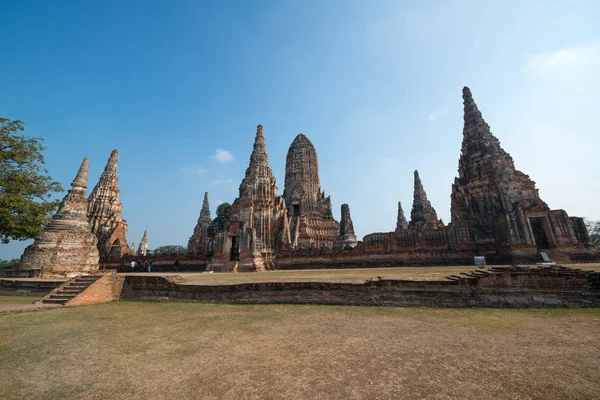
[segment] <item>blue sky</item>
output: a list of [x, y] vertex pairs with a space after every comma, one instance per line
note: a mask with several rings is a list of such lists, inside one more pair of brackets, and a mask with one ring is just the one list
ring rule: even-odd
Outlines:
[[[469, 86], [487, 122], [520, 169], [536, 181], [542, 197], [553, 209], [565, 209], [569, 214], [600, 220], [600, 185], [595, 164], [600, 144], [600, 123], [597, 116], [600, 103], [600, 3], [596, 1], [332, 1], [66, 1], [1, 1], [0, 117], [24, 120], [27, 135], [45, 138], [47, 168], [67, 189], [83, 157], [90, 157], [90, 191], [97, 180], [113, 148], [118, 148], [121, 198], [129, 225], [128, 240], [138, 243], [147, 228], [151, 247], [187, 243], [199, 215], [204, 191], [209, 191], [212, 216], [219, 201], [233, 201], [248, 163], [257, 123], [263, 125], [272, 168], [283, 193], [286, 150], [300, 131], [317, 147], [322, 188], [333, 197], [334, 215], [339, 219], [341, 203], [349, 203], [357, 236], [395, 229], [397, 201], [402, 201], [407, 217], [412, 203], [413, 169], [418, 169], [428, 195], [442, 220], [449, 222], [451, 185], [456, 173], [462, 137], [462, 86]], [[28, 241], [0, 245], [0, 258], [18, 257]]]

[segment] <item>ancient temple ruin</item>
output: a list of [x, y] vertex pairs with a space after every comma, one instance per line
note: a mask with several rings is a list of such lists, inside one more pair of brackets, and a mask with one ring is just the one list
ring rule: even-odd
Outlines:
[[118, 181], [118, 152], [116, 149], [112, 151], [105, 168], [98, 182], [88, 198], [88, 215], [92, 232], [98, 237], [98, 246], [101, 256], [115, 256], [120, 257], [131, 252], [126, 239], [127, 227], [127, 222], [123, 219], [122, 212], [123, 206], [120, 200], [120, 193]]
[[147, 231], [145, 230], [144, 232], [137, 251], [137, 254], [141, 256], [146, 256], [148, 252], [148, 244]]
[[511, 253], [535, 253], [541, 250], [562, 249], [563, 254], [583, 250], [584, 244], [590, 241], [582, 218], [569, 217], [564, 210], [551, 210], [540, 197], [534, 182], [525, 174], [515, 168], [512, 157], [500, 146], [500, 142], [493, 134], [474, 101], [470, 90], [466, 86], [463, 90], [464, 116], [463, 139], [458, 171], [459, 175], [452, 186], [451, 203], [451, 212], [452, 224], [458, 226], [467, 226], [472, 228], [474, 242], [481, 247], [508, 248]]
[[239, 195], [232, 205], [228, 222], [223, 231], [218, 233], [214, 241], [214, 248], [213, 269], [218, 270], [234, 270], [236, 262], [238, 271], [259, 271], [267, 269], [272, 265], [274, 256], [282, 246], [290, 244], [290, 232], [286, 205], [283, 197], [278, 195], [278, 186], [269, 164], [262, 124], [258, 125], [253, 150], [250, 156], [250, 162], [239, 188]]
[[317, 154], [313, 145], [306, 136], [300, 133], [296, 137], [290, 146], [286, 158], [284, 198], [288, 209], [292, 246], [304, 248], [314, 247], [318, 248], [325, 247], [331, 248], [339, 235], [341, 225], [333, 218], [331, 198], [322, 191], [320, 183]]
[[397, 221], [396, 228], [396, 232], [406, 229], [408, 229], [408, 223], [404, 214], [404, 213], [401, 202], [399, 200], [398, 205]]
[[75, 179], [71, 184], [72, 187], [62, 201], [56, 213], [45, 229], [36, 236], [34, 243], [26, 248], [20, 260], [19, 270], [25, 271], [32, 270], [43, 270], [44, 276], [73, 276], [78, 274], [99, 271], [99, 254], [96, 235], [92, 232], [87, 213], [88, 205], [86, 197], [86, 193], [88, 174], [89, 160], [85, 158]]
[[[464, 114], [463, 142], [458, 167], [458, 176], [452, 185], [451, 202], [451, 221], [447, 226], [440, 220], [426, 193], [418, 171], [414, 171], [413, 201], [409, 222], [399, 201], [395, 231], [369, 233], [360, 242], [356, 238], [348, 204], [341, 205], [341, 224], [333, 218], [331, 198], [321, 189], [316, 149], [303, 133], [296, 136], [287, 153], [285, 169], [285, 190], [279, 196], [277, 182], [269, 165], [263, 127], [258, 125], [249, 164], [239, 188], [239, 194], [232, 205], [228, 219], [222, 228], [212, 231], [207, 193], [193, 234], [188, 241], [188, 257], [192, 257], [217, 271], [262, 271], [270, 269], [325, 268], [355, 268], [412, 265], [453, 265], [473, 263], [473, 256], [484, 255], [490, 264], [531, 263], [539, 262], [542, 249], [557, 262], [592, 260], [592, 247], [582, 218], [571, 217], [563, 210], [551, 210], [540, 197], [533, 181], [525, 174], [515, 168], [512, 158], [502, 147], [483, 118], [468, 88], [463, 88]], [[144, 254], [147, 250], [146, 232], [137, 253]], [[116, 188], [115, 180], [104, 185]]]
[[347, 204], [342, 204], [341, 209], [341, 218], [340, 225], [339, 236], [334, 244], [334, 248], [339, 249], [350, 249], [354, 248], [358, 244], [356, 236], [354, 231], [354, 227], [352, 219], [351, 220], [349, 205]]
[[428, 199], [417, 170], [414, 170], [414, 186], [413, 203], [411, 211], [411, 219], [409, 224], [409, 228], [423, 228], [434, 229], [442, 227], [443, 223], [439, 220], [436, 212]]
[[188, 252], [194, 253], [205, 254], [210, 250], [210, 238], [208, 234], [208, 229], [211, 223], [210, 210], [209, 205], [208, 192], [205, 192], [201, 211], [192, 235], [188, 242]]

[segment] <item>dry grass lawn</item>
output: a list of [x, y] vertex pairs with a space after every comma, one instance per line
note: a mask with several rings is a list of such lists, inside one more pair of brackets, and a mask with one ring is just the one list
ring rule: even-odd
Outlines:
[[32, 304], [34, 302], [38, 300], [41, 296], [8, 296], [0, 295], [0, 307], [6, 305]]
[[[416, 279], [422, 280], [431, 279], [442, 279], [450, 275], [454, 275], [475, 270], [475, 266], [442, 266], [438, 267], [410, 267], [388, 268], [344, 269], [293, 270], [281, 271], [273, 271], [262, 273], [215, 273], [211, 274], [203, 273], [155, 274], [159, 275], [179, 275], [184, 278], [186, 282], [196, 284], [219, 284], [276, 281], [282, 282], [305, 281], [330, 281], [353, 282], [362, 281], [380, 276], [385, 278]], [[590, 270], [600, 270], [600, 264], [571, 264], [570, 267]]]
[[0, 315], [0, 399], [184, 399], [420, 399], [598, 399], [600, 395], [600, 310], [538, 309], [517, 310], [278, 305], [223, 305], [192, 303], [115, 302], [101, 305], [63, 308], [31, 313]]

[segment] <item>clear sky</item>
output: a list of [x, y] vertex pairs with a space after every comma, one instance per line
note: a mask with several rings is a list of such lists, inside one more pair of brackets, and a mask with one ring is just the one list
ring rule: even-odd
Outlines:
[[[95, 184], [113, 148], [120, 150], [119, 173], [124, 216], [129, 224], [128, 241], [138, 243], [147, 228], [150, 248], [171, 244], [186, 245], [199, 215], [204, 191], [209, 191], [212, 217], [220, 201], [233, 202], [247, 166], [257, 124], [264, 125], [269, 160], [283, 194], [286, 150], [300, 131], [313, 142], [318, 154], [322, 188], [333, 198], [334, 214], [339, 220], [341, 203], [349, 203], [357, 236], [395, 229], [397, 202], [401, 200], [408, 218], [412, 202], [413, 170], [418, 169], [429, 198], [444, 222], [450, 222], [450, 195], [460, 153], [462, 134], [462, 86], [469, 86], [487, 122], [520, 169], [536, 181], [542, 198], [554, 209], [564, 209], [571, 215], [600, 220], [597, 155], [600, 148], [600, 1], [453, 1], [315, 0], [289, 1], [36, 1], [0, 0], [0, 116], [24, 121], [27, 135], [45, 138], [47, 167], [52, 177], [68, 188], [84, 156], [91, 158], [89, 192]], [[19, 257], [28, 241], [0, 245], [0, 258]]]

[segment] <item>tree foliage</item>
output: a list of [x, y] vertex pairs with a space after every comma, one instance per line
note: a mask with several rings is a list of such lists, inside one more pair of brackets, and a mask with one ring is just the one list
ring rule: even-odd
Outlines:
[[24, 132], [23, 123], [17, 120], [13, 121], [0, 117], [0, 239], [1, 243], [7, 243], [11, 240], [22, 240], [33, 238], [49, 221], [53, 212], [59, 204], [60, 200], [49, 200], [53, 192], [61, 192], [63, 189], [59, 183], [54, 181], [47, 175], [48, 171], [42, 167], [44, 163], [44, 157], [42, 153], [46, 148], [40, 144], [44, 139], [28, 137], [19, 132]]
[[0, 270], [9, 269], [10, 269], [15, 266], [19, 263], [19, 259], [3, 260], [0, 259]]
[[219, 205], [216, 212], [217, 216], [211, 222], [208, 229], [208, 236], [215, 237], [216, 233], [224, 229], [226, 225], [229, 221], [230, 216], [231, 204], [226, 202]]
[[594, 245], [595, 245], [597, 249], [600, 249], [600, 221], [592, 221], [586, 220], [585, 222], [590, 238], [590, 242]]
[[157, 248], [153, 251], [153, 254], [160, 255], [164, 255], [165, 254], [169, 255], [174, 254], [181, 255], [186, 254], [187, 250], [184, 246], [178, 245], [164, 245], [166, 246], [161, 246]]

